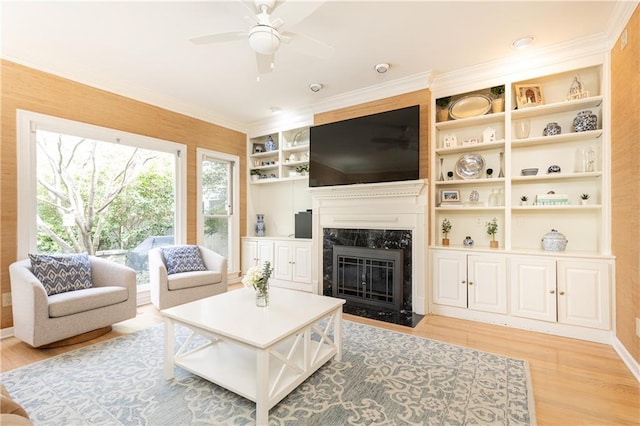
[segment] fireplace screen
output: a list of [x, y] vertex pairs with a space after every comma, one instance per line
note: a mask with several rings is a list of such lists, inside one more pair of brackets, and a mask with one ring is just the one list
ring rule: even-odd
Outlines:
[[403, 251], [394, 249], [377, 249], [358, 247], [335, 245], [333, 249], [333, 296], [342, 298], [360, 304], [390, 308], [400, 311], [402, 304]]

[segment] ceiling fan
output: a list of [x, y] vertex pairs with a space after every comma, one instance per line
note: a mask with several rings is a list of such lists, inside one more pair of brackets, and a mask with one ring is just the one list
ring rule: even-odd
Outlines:
[[[196, 44], [204, 44], [219, 43], [247, 39], [251, 48], [256, 54], [259, 75], [269, 73], [274, 69], [275, 54], [281, 43], [289, 43], [299, 51], [305, 54], [322, 58], [328, 58], [333, 52], [333, 47], [305, 35], [280, 30], [286, 22], [280, 18], [272, 18], [271, 13], [277, 8], [282, 7], [281, 12], [288, 6], [281, 6], [286, 2], [282, 0], [246, 0], [240, 2], [255, 15], [244, 19], [251, 21], [251, 26], [248, 31], [237, 31], [208, 34], [194, 37], [189, 40]], [[293, 25], [313, 13], [323, 3], [319, 2], [297, 2], [288, 15], [289, 19], [288, 25]]]

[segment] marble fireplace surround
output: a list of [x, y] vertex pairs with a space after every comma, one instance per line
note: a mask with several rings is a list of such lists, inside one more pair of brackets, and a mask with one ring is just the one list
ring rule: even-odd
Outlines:
[[313, 223], [313, 252], [312, 264], [314, 293], [322, 294], [323, 278], [323, 251], [323, 228], [407, 230], [412, 231], [412, 308], [415, 313], [425, 315], [427, 311], [427, 228], [427, 180], [415, 180], [412, 181], [324, 187], [310, 189], [312, 195]]

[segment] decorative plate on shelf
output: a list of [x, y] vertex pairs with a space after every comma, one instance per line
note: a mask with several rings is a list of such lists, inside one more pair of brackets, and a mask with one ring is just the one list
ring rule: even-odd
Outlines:
[[481, 177], [483, 173], [485, 165], [485, 160], [480, 154], [470, 153], [460, 156], [456, 163], [455, 168], [456, 174], [463, 179], [477, 179]]
[[460, 119], [480, 116], [485, 114], [491, 109], [492, 103], [492, 98], [486, 95], [478, 94], [474, 94], [459, 99], [452, 103], [449, 109], [449, 112], [452, 118], [456, 119]]

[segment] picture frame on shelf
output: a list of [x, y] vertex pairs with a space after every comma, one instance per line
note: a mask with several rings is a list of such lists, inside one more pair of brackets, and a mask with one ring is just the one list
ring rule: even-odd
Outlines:
[[544, 100], [542, 88], [541, 84], [530, 83], [526, 84], [515, 84], [516, 100], [517, 106], [519, 109], [524, 108], [535, 106], [544, 105]]
[[456, 189], [440, 189], [440, 205], [443, 206], [460, 205], [460, 192]]

